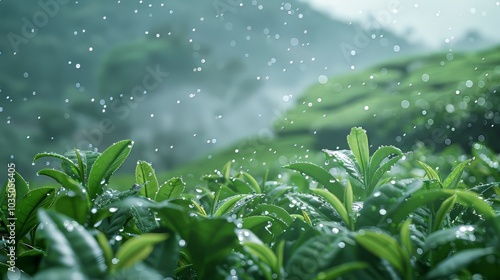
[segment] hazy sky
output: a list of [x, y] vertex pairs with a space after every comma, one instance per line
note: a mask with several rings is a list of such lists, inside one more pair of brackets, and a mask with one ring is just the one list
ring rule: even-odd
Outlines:
[[[443, 46], [447, 41], [460, 40], [467, 31], [472, 30], [480, 31], [482, 35], [493, 41], [500, 42], [500, 0], [417, 0], [413, 1], [401, 0], [371, 0], [367, 1], [355, 0], [348, 1], [344, 0], [307, 0], [313, 7], [321, 11], [332, 15], [338, 19], [350, 22], [355, 21], [367, 23], [379, 22], [384, 27], [393, 31], [397, 34], [407, 36], [410, 40], [420, 41], [432, 47]], [[413, 29], [413, 33], [408, 32]]]

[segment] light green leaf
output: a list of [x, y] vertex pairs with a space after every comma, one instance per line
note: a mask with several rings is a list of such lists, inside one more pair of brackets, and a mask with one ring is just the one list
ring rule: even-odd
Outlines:
[[[381, 164], [380, 167], [375, 170], [371, 169], [369, 170], [374, 173], [370, 176], [369, 189], [369, 193], [373, 192], [373, 191], [378, 184], [383, 175], [387, 173], [402, 157], [402, 155], [398, 155]], [[383, 183], [383, 180], [382, 182], [379, 183]]]
[[356, 164], [354, 156], [352, 151], [348, 150], [339, 150], [335, 151], [324, 149], [323, 150], [326, 154], [331, 157], [346, 170], [351, 177], [355, 179], [362, 184], [363, 189], [365, 186], [365, 179], [364, 175], [360, 170], [358, 164]]
[[441, 179], [438, 173], [430, 166], [425, 163], [418, 160], [417, 161], [424, 169], [429, 180], [436, 180], [439, 182], [441, 182]]
[[290, 226], [293, 221], [293, 219], [287, 211], [281, 207], [277, 206], [278, 205], [266, 204], [258, 204], [255, 208], [255, 210], [251, 212], [251, 214], [258, 213], [256, 214], [261, 215], [270, 216], [276, 219], [282, 224], [284, 228]]
[[263, 262], [271, 268], [273, 272], [279, 275], [280, 271], [279, 262], [278, 264], [278, 259], [272, 250], [264, 244], [260, 244], [251, 242], [243, 242], [243, 245], [246, 250], [251, 254], [256, 256], [259, 260]]
[[457, 188], [458, 184], [460, 181], [463, 173], [468, 164], [470, 164], [471, 160], [468, 160], [461, 163], [457, 166], [454, 169], [443, 182], [443, 187], [445, 188], [449, 188], [453, 189]]
[[388, 216], [392, 216], [393, 222], [398, 222], [404, 219], [412, 212], [416, 209], [421, 207], [429, 203], [455, 195], [457, 196], [457, 202], [467, 207], [472, 207], [486, 219], [493, 218], [495, 214], [492, 208], [482, 199], [475, 193], [467, 191], [448, 189], [434, 189], [430, 190], [417, 191], [413, 196], [403, 203], [398, 205], [397, 209], [392, 209]]
[[339, 181], [334, 178], [330, 173], [321, 167], [315, 164], [306, 162], [302, 162], [298, 163], [294, 163], [284, 166], [286, 168], [298, 171], [312, 178], [322, 185], [327, 189], [334, 194], [339, 197], [343, 197], [343, 188]]
[[158, 181], [156, 176], [154, 170], [150, 164], [144, 161], [138, 161], [136, 168], [136, 174], [135, 172], [136, 179], [136, 183], [140, 185], [145, 185], [139, 190], [139, 195], [152, 199], [156, 199], [155, 198], [159, 189], [158, 185]]
[[381, 163], [387, 158], [390, 158], [392, 155], [401, 156], [403, 155], [402, 151], [398, 148], [393, 146], [381, 146], [374, 152], [370, 160], [370, 174], [374, 174], [376, 170], [380, 167]]
[[97, 158], [90, 171], [88, 181], [88, 189], [89, 195], [91, 199], [95, 199], [99, 195], [103, 193], [103, 187], [108, 181], [111, 175], [118, 169], [128, 156], [131, 150], [133, 145], [133, 141], [129, 140], [124, 140], [118, 142], [114, 144], [108, 148]]
[[80, 196], [87, 197], [88, 199], [88, 195], [84, 188], [81, 184], [77, 182], [68, 175], [65, 173], [55, 169], [43, 169], [37, 172], [38, 175], [44, 175], [50, 177], [55, 180], [63, 187], [70, 191], [72, 191], [76, 194]]
[[338, 213], [348, 227], [350, 226], [350, 219], [346, 209], [340, 200], [334, 195], [326, 190], [320, 189], [312, 189], [311, 191], [315, 194], [320, 196], [333, 206], [333, 207]]
[[410, 228], [412, 221], [411, 217], [401, 224], [400, 234], [401, 242], [401, 243], [406, 252], [406, 256], [408, 259], [412, 255], [414, 250], [413, 245], [411, 238]]
[[247, 172], [243, 172], [240, 174], [242, 174], [246, 182], [247, 181], [250, 185], [253, 189], [254, 189], [255, 193], [260, 194], [262, 193], [260, 186], [254, 177], [247, 173]]
[[179, 197], [183, 192], [185, 188], [185, 184], [182, 180], [181, 178], [173, 178], [161, 185], [156, 195], [155, 200], [156, 202], [160, 202], [168, 199], [179, 198]]
[[219, 206], [214, 214], [215, 217], [221, 216], [225, 214], [231, 210], [238, 202], [248, 196], [247, 194], [239, 194], [241, 195], [236, 195], [225, 200], [221, 202], [220, 206]]
[[456, 203], [457, 197], [458, 196], [454, 195], [448, 198], [444, 201], [443, 202], [440, 207], [436, 214], [434, 221], [433, 228], [432, 226], [432, 231], [436, 231], [440, 229], [440, 227], [442, 224], [448, 213]]
[[348, 262], [350, 263], [345, 263], [334, 267], [328, 270], [320, 272], [314, 279], [315, 280], [333, 280], [337, 279], [343, 275], [350, 272], [357, 270], [364, 269], [369, 267], [369, 264], [364, 262]]
[[352, 209], [354, 198], [353, 192], [351, 184], [349, 180], [347, 180], [347, 182], [344, 199], [344, 205], [350, 220], [350, 224], [352, 225], [353, 213]]
[[70, 168], [76, 172], [77, 175], [78, 173], [78, 167], [76, 163], [69, 158], [65, 156], [61, 155], [57, 153], [40, 153], [35, 155], [33, 162], [41, 158], [48, 157], [53, 157], [62, 160], [62, 163], [64, 163], [70, 166]]
[[367, 230], [362, 233], [358, 233], [355, 238], [358, 243], [367, 250], [376, 256], [389, 262], [393, 266], [400, 272], [404, 275], [406, 264], [405, 262], [410, 262], [402, 254], [402, 249], [394, 238], [382, 232], [368, 231]]
[[131, 238], [121, 245], [116, 254], [114, 258], [118, 261], [112, 266], [112, 271], [116, 271], [122, 269], [128, 268], [132, 266], [138, 262], [146, 259], [153, 250], [154, 246], [155, 245], [167, 239], [169, 234], [161, 233], [144, 233], [142, 234]]
[[349, 147], [353, 153], [360, 168], [362, 173], [366, 178], [369, 173], [369, 148], [368, 139], [365, 130], [359, 127], [355, 127], [351, 129], [351, 133], [347, 136], [347, 140]]

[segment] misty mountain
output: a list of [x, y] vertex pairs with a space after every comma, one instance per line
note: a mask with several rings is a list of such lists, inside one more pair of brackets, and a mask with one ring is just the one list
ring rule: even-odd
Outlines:
[[61, 147], [101, 149], [118, 140], [126, 138], [134, 139], [141, 158], [161, 163], [166, 167], [173, 167], [252, 134], [266, 132], [267, 127], [288, 108], [294, 106], [296, 99], [307, 85], [335, 74], [352, 71], [392, 57], [406, 55], [422, 51], [422, 46], [413, 46], [375, 24], [365, 27], [334, 20], [313, 10], [306, 3], [274, 1], [230, 2], [217, 1], [198, 1], [195, 6], [184, 1], [170, 1], [161, 4], [153, 1], [81, 2], [62, 4], [50, 1], [35, 5], [14, 1], [0, 1], [1, 22], [0, 35], [8, 40], [0, 40], [0, 105], [1, 131], [0, 142], [11, 150], [1, 155], [3, 161], [13, 158], [26, 168], [39, 147], [61, 151]]

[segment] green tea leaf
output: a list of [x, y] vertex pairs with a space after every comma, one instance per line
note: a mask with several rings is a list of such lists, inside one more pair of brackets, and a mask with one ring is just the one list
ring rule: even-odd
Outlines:
[[261, 244], [250, 242], [243, 242], [243, 245], [246, 250], [251, 254], [256, 256], [259, 260], [263, 262], [271, 268], [273, 272], [279, 275], [280, 271], [279, 262], [278, 264], [278, 259], [272, 250], [267, 246], [263, 244]]
[[166, 233], [170, 236], [167, 239], [159, 243], [155, 244], [153, 250], [149, 255], [144, 261], [145, 264], [157, 271], [163, 275], [163, 277], [173, 277], [175, 268], [177, 268], [177, 262], [179, 258], [180, 251], [180, 247], [179, 243], [181, 239], [180, 240], [180, 235], [168, 232]]
[[425, 252], [434, 251], [438, 248], [445, 246], [449, 246], [449, 244], [455, 244], [458, 240], [462, 240], [471, 243], [471, 236], [474, 237], [477, 233], [477, 226], [467, 225], [458, 225], [453, 227], [438, 230], [428, 235], [425, 241], [423, 248]]
[[255, 193], [260, 194], [262, 193], [260, 186], [254, 177], [247, 173], [248, 172], [243, 172], [240, 174], [242, 174], [245, 180], [246, 181], [247, 181], [254, 190]]
[[494, 254], [498, 251], [494, 248], [476, 248], [472, 249], [466, 249], [455, 253], [438, 264], [429, 271], [426, 276], [427, 279], [439, 278], [443, 278], [454, 274], [459, 271], [464, 269], [466, 266], [480, 258], [489, 255]]
[[315, 194], [320, 196], [333, 206], [333, 207], [338, 213], [348, 227], [350, 226], [350, 219], [346, 209], [342, 203], [336, 196], [329, 192], [325, 190], [321, 189], [312, 189], [311, 191]]
[[344, 202], [345, 208], [347, 212], [348, 216], [350, 220], [349, 224], [352, 226], [353, 219], [354, 217], [352, 208], [353, 206], [354, 197], [352, 188], [351, 184], [349, 180], [347, 180], [347, 183], [344, 198]]
[[[44, 152], [46, 153], [40, 153], [35, 155], [33, 162], [41, 158], [48, 157], [53, 157], [61, 160], [62, 161], [62, 165], [65, 164], [67, 164], [70, 168], [76, 172], [75, 174], [78, 174], [78, 167], [74, 161], [73, 161], [69, 158], [63, 155], [61, 155], [57, 153], [48, 153]], [[70, 175], [72, 174], [67, 174]]]
[[455, 195], [448, 198], [444, 201], [443, 202], [440, 207], [436, 214], [434, 221], [433, 228], [432, 226], [432, 231], [435, 231], [439, 229], [449, 211], [450, 211], [455, 204], [457, 199], [457, 195], [456, 197]]
[[112, 267], [112, 271], [116, 271], [122, 269], [128, 268], [132, 266], [138, 262], [143, 260], [147, 258], [153, 250], [155, 245], [166, 240], [170, 235], [163, 233], [144, 233], [142, 234], [131, 238], [121, 245], [117, 252], [115, 256], [116, 262]]
[[439, 182], [441, 182], [441, 179], [438, 173], [430, 166], [425, 163], [418, 160], [417, 161], [424, 169], [429, 180], [436, 180]]
[[367, 177], [369, 173], [369, 148], [368, 139], [365, 130], [359, 127], [352, 128], [350, 133], [347, 137], [347, 140], [349, 147], [354, 155], [363, 175]]
[[374, 172], [370, 177], [369, 188], [369, 193], [373, 192], [373, 191], [378, 184], [383, 175], [387, 173], [402, 157], [402, 155], [398, 155], [389, 159], [388, 161], [382, 163], [376, 170], [370, 169], [370, 170]]
[[80, 224], [85, 224], [86, 221], [90, 212], [90, 208], [85, 197], [79, 196], [69, 196], [67, 193], [59, 197], [55, 200], [53, 208], [58, 212], [67, 216], [73, 219]]
[[155, 198], [159, 189], [158, 185], [158, 181], [155, 174], [154, 170], [150, 164], [144, 161], [138, 161], [136, 168], [136, 174], [135, 172], [136, 179], [136, 183], [140, 185], [144, 185], [139, 191], [139, 195], [152, 199], [156, 199]]
[[370, 174], [374, 174], [377, 169], [381, 166], [382, 162], [386, 159], [391, 158], [392, 155], [399, 156], [403, 156], [403, 152], [398, 148], [393, 146], [381, 146], [374, 152], [370, 160]]
[[321, 167], [315, 164], [306, 162], [302, 162], [298, 163], [294, 163], [284, 166], [286, 168], [298, 171], [312, 178], [322, 185], [327, 189], [334, 194], [339, 197], [343, 197], [343, 188], [339, 181], [334, 178], [330, 173]]
[[290, 226], [293, 221], [293, 219], [287, 211], [281, 207], [277, 206], [278, 205], [266, 204], [258, 204], [255, 208], [255, 210], [248, 214], [251, 215], [256, 214], [270, 216], [277, 219], [284, 227], [285, 228], [289, 226]]
[[[83, 185], [87, 185], [88, 176], [93, 165], [95, 161], [101, 154], [101, 153], [94, 151], [87, 150], [85, 151], [74, 149], [66, 152], [64, 155], [78, 166], [78, 170], [76, 170], [65, 162], [62, 162], [61, 166], [65, 172], [73, 178], [79, 180]], [[78, 162], [81, 160], [81, 163]]]
[[444, 181], [443, 183], [443, 187], [445, 188], [449, 188], [453, 189], [457, 188], [458, 184], [460, 181], [463, 173], [468, 164], [470, 164], [471, 160], [468, 160], [461, 163], [453, 169], [453, 170]]
[[155, 198], [155, 201], [160, 202], [168, 199], [179, 198], [182, 193], [183, 193], [185, 188], [185, 184], [182, 180], [181, 178], [172, 178], [160, 186]]
[[394, 238], [382, 232], [368, 231], [366, 230], [362, 233], [358, 233], [355, 238], [357, 242], [367, 250], [376, 256], [389, 262], [393, 266], [400, 272], [403, 273], [405, 272], [406, 262], [410, 262], [402, 254], [402, 249]]
[[50, 210], [45, 210], [41, 209], [38, 213], [40, 223], [43, 225], [42, 230], [44, 231], [47, 245], [47, 256], [43, 261], [43, 267], [48, 268], [61, 268], [74, 269], [89, 278], [94, 279], [101, 279], [105, 276], [107, 269], [105, 258], [102, 250], [97, 242], [94, 238], [83, 226], [63, 215]]
[[221, 216], [225, 214], [231, 210], [237, 203], [239, 201], [247, 197], [249, 195], [245, 194], [239, 194], [241, 195], [236, 195], [225, 200], [221, 201], [220, 205], [217, 209], [214, 214], [215, 217]]
[[50, 177], [55, 180], [63, 187], [70, 191], [72, 191], [76, 194], [80, 196], [88, 197], [87, 193], [83, 186], [79, 183], [77, 182], [68, 175], [65, 173], [55, 169], [43, 169], [37, 172], [38, 175], [44, 175]]
[[229, 254], [235, 250], [242, 250], [235, 232], [236, 225], [227, 221], [225, 218], [214, 219], [193, 220], [189, 226], [188, 235], [182, 238], [186, 240], [186, 246], [191, 258], [193, 267], [196, 271], [199, 279], [212, 279], [216, 272], [217, 267], [225, 262]]
[[429, 203], [455, 195], [457, 196], [457, 202], [467, 207], [473, 207], [479, 214], [483, 215], [485, 219], [493, 218], [495, 214], [492, 208], [482, 199], [475, 193], [467, 191], [448, 189], [433, 189], [431, 190], [424, 190], [416, 193], [404, 203], [398, 205], [398, 207], [391, 210], [389, 214], [394, 222], [398, 222], [406, 218], [408, 214], [421, 207]]
[[413, 245], [411, 238], [410, 226], [411, 226], [412, 221], [411, 217], [401, 224], [400, 234], [401, 242], [401, 243], [406, 253], [406, 257], [409, 259], [411, 255], [412, 255], [414, 250]]
[[320, 272], [313, 280], [333, 280], [337, 279], [343, 275], [350, 272], [357, 270], [364, 269], [369, 267], [369, 264], [364, 262], [348, 262], [350, 263], [345, 263], [334, 267], [325, 271]]
[[99, 195], [103, 193], [103, 187], [108, 181], [110, 177], [121, 165], [125, 160], [129, 154], [131, 150], [133, 145], [133, 141], [129, 140], [124, 140], [114, 144], [105, 150], [96, 160], [90, 171], [88, 181], [88, 189], [89, 195], [91, 199], [95, 199]]
[[325, 149], [322, 151], [331, 157], [347, 171], [350, 176], [362, 184], [363, 188], [365, 187], [365, 179], [364, 175], [357, 164], [356, 164], [354, 156], [352, 151], [348, 150], [340, 150], [334, 151]]
[[16, 171], [14, 174], [15, 183], [14, 183], [16, 190], [16, 201], [18, 201], [28, 193], [30, 189], [29, 186], [29, 185], [23, 177]]
[[15, 214], [16, 220], [16, 239], [20, 240], [32, 229], [38, 224], [37, 216], [37, 211], [42, 208], [47, 208], [51, 206], [54, 201], [55, 197], [55, 189], [50, 187], [41, 187], [29, 191], [22, 199], [20, 199], [16, 206]]

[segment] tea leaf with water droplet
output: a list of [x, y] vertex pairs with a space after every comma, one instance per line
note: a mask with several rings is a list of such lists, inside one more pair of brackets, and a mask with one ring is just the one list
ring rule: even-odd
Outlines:
[[133, 237], [122, 244], [116, 253], [115, 257], [118, 261], [111, 266], [111, 271], [115, 271], [133, 266], [134, 264], [147, 258], [152, 251], [155, 245], [167, 239], [169, 235], [165, 233], [144, 233], [140, 235]]
[[140, 185], [145, 185], [139, 191], [139, 195], [152, 199], [156, 199], [155, 198], [159, 189], [158, 185], [158, 181], [156, 176], [154, 170], [150, 164], [144, 161], [139, 161], [136, 166], [136, 170], [135, 175], [136, 179], [136, 183]]
[[182, 193], [183, 193], [185, 188], [185, 184], [182, 180], [181, 178], [172, 178], [160, 186], [155, 198], [155, 201], [160, 202], [164, 200], [176, 198], [179, 198]]
[[44, 267], [55, 267], [75, 269], [91, 279], [104, 279], [107, 269], [106, 261], [102, 250], [98, 243], [90, 233], [80, 225], [71, 219], [63, 215], [50, 210], [42, 210], [38, 211], [38, 217], [43, 227], [42, 229], [45, 233], [45, 237], [47, 245], [47, 255], [43, 260]]
[[16, 223], [15, 230], [15, 235], [16, 241], [20, 240], [39, 223], [36, 215], [38, 210], [42, 208], [47, 208], [51, 206], [54, 201], [55, 197], [55, 189], [51, 187], [41, 187], [29, 191], [24, 197], [19, 200], [16, 206], [15, 213]]
[[116, 143], [111, 146], [104, 151], [96, 160], [90, 171], [88, 181], [88, 189], [89, 195], [91, 199], [95, 199], [98, 195], [102, 194], [104, 190], [103, 185], [107, 183], [110, 177], [122, 164], [128, 156], [132, 148], [133, 141], [129, 140], [124, 140]]

